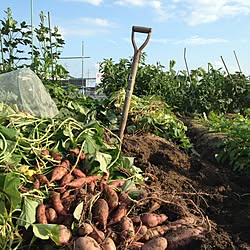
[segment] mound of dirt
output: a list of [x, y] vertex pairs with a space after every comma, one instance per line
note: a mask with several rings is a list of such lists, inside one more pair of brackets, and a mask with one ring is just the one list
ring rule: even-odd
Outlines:
[[[128, 156], [135, 157], [135, 165], [144, 170], [148, 179], [149, 186], [163, 197], [174, 200], [175, 198], [183, 201], [183, 205], [191, 213], [200, 218], [207, 226], [207, 233], [184, 249], [207, 249], [228, 249], [246, 250], [250, 248], [250, 175], [237, 173], [226, 167], [218, 165], [206, 160], [204, 157], [199, 157], [195, 154], [188, 155], [174, 144], [159, 137], [148, 134], [143, 135], [126, 135], [123, 145], [123, 153]], [[180, 211], [175, 211], [169, 215], [170, 220], [182, 216]], [[200, 151], [207, 151], [211, 150], [207, 144], [203, 143], [205, 148], [201, 148], [203, 144], [199, 143]]]

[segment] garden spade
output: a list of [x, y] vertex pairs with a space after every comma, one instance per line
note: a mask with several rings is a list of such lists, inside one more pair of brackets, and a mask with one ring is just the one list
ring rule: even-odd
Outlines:
[[[120, 125], [119, 136], [121, 140], [123, 140], [124, 132], [126, 126], [128, 115], [131, 99], [134, 87], [137, 70], [140, 57], [140, 55], [143, 49], [147, 44], [150, 38], [152, 32], [152, 28], [137, 26], [133, 26], [132, 29], [132, 33], [131, 37], [132, 43], [134, 49], [134, 53], [131, 71], [129, 78], [128, 86], [126, 92], [125, 100], [123, 108], [121, 121]], [[135, 32], [147, 34], [146, 40], [144, 42], [140, 47], [138, 50], [135, 40]]]

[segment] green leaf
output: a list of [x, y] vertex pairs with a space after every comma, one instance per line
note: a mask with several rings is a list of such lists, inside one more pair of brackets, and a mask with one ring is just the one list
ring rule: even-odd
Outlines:
[[19, 190], [18, 192], [18, 188], [20, 184], [20, 176], [15, 173], [12, 172], [5, 175], [1, 175], [0, 178], [0, 190], [1, 190], [6, 194], [7, 194], [10, 200], [12, 206], [12, 210], [16, 210], [15, 209], [20, 207], [21, 203], [21, 196]]
[[75, 209], [73, 214], [75, 219], [79, 221], [81, 217], [84, 203], [82, 202], [80, 203], [79, 203]]
[[107, 168], [109, 164], [110, 164], [112, 159], [111, 155], [97, 151], [96, 154], [96, 159], [94, 159], [100, 163], [100, 170], [104, 172], [107, 172]]
[[133, 166], [134, 162], [134, 157], [123, 157], [122, 162], [124, 168], [129, 169]]
[[59, 225], [55, 224], [32, 224], [33, 230], [34, 235], [38, 238], [42, 239], [43, 240], [48, 240], [49, 238], [54, 241], [56, 245], [60, 245], [60, 229]]
[[18, 225], [23, 226], [27, 229], [28, 227], [36, 221], [36, 209], [39, 204], [38, 202], [30, 198], [25, 196], [24, 199], [23, 205], [22, 207], [22, 211], [19, 219], [17, 222]]
[[97, 147], [96, 143], [95, 142], [91, 137], [87, 136], [86, 135], [86, 139], [84, 147], [84, 152], [87, 154], [93, 154], [91, 155], [95, 154]]
[[17, 131], [14, 129], [5, 127], [1, 125], [0, 126], [0, 131], [5, 137], [5, 138], [10, 140], [14, 139], [15, 135], [16, 137]]

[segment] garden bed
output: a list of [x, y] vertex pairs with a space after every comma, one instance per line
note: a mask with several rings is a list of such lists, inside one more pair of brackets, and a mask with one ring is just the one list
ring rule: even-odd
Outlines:
[[[209, 219], [209, 225], [208, 232], [203, 236], [191, 242], [188, 249], [250, 249], [250, 241], [249, 237], [250, 231], [250, 189], [249, 185], [250, 179], [249, 175], [234, 172], [229, 168], [215, 164], [208, 160], [210, 157], [198, 157], [197, 154], [188, 155], [173, 144], [159, 137], [144, 134], [140, 135], [126, 136], [123, 147], [123, 151], [126, 155], [135, 157], [136, 166], [141, 167], [150, 176], [148, 181], [152, 189], [161, 194], [161, 197], [168, 196], [183, 198], [183, 200], [192, 202], [185, 205], [196, 214], [198, 209], [202, 212], [204, 219]], [[191, 127], [190, 135], [196, 135], [191, 138], [194, 144], [198, 145], [197, 149], [198, 153], [207, 152], [209, 155], [215, 149], [210, 147], [211, 143], [201, 143], [202, 136], [197, 136], [197, 128]], [[171, 216], [181, 216], [180, 213], [175, 211]]]

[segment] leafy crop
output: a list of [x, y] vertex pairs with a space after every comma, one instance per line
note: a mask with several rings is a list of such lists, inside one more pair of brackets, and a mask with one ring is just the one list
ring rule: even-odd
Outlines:
[[[207, 73], [204, 69], [200, 68], [190, 71], [190, 78], [185, 70], [177, 72], [174, 68], [175, 61], [170, 61], [169, 66], [169, 70], [165, 71], [164, 67], [159, 62], [155, 65], [150, 65], [145, 63], [145, 54], [142, 55], [139, 65], [134, 91], [134, 95], [141, 97], [151, 95], [156, 95], [160, 96], [172, 107], [181, 112], [192, 113], [201, 113], [206, 112], [207, 114], [212, 111], [217, 112], [240, 112], [249, 106], [249, 99], [250, 79], [241, 73], [227, 75], [220, 69], [214, 69], [212, 65], [208, 63], [208, 69]], [[128, 78], [131, 67], [131, 61], [122, 58], [117, 64], [110, 59], [104, 61], [101, 65], [101, 70], [103, 74], [103, 78], [102, 82], [99, 86], [99, 91], [103, 91], [107, 96], [111, 95], [114, 91], [118, 91], [127, 86]]]
[[[48, 19], [42, 11], [40, 14], [40, 22], [37, 28], [34, 29], [34, 40], [33, 42], [31, 27], [24, 21], [19, 24], [13, 17], [11, 9], [9, 7], [5, 12], [7, 17], [0, 21], [1, 24], [0, 29], [0, 50], [1, 55], [0, 68], [0, 72], [6, 72], [17, 69], [24, 66], [29, 67], [43, 80], [50, 79], [60, 79], [66, 77], [68, 73], [64, 67], [58, 63], [58, 59], [61, 53], [61, 50], [64, 44], [64, 40], [59, 32], [58, 27], [50, 28], [50, 26], [46, 26], [46, 19]], [[24, 61], [29, 60], [32, 55], [32, 57], [29, 63], [23, 63]]]
[[223, 163], [227, 163], [232, 166], [234, 170], [244, 170], [249, 169], [250, 163], [250, 122], [249, 118], [243, 116], [239, 114], [229, 115], [216, 115], [215, 113], [211, 113], [205, 123], [211, 132], [212, 131], [225, 133], [226, 138], [223, 142], [216, 145], [221, 148], [221, 150], [216, 157], [218, 161]]

